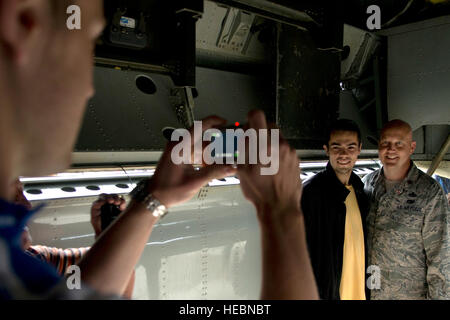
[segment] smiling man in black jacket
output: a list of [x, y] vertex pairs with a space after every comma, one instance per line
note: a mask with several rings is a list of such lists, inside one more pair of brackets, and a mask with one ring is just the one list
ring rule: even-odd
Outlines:
[[364, 185], [358, 176], [352, 171], [362, 147], [360, 130], [355, 122], [346, 119], [342, 119], [335, 122], [329, 130], [328, 141], [323, 147], [329, 157], [329, 162], [326, 168], [304, 183], [303, 192], [301, 203], [304, 215], [309, 252], [321, 299], [344, 300], [366, 300], [365, 285], [366, 252], [365, 239], [365, 219], [368, 207], [368, 203], [363, 190]]

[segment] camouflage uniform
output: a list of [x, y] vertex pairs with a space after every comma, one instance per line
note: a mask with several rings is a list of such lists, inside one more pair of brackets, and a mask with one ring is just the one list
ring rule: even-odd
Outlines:
[[380, 267], [380, 288], [371, 290], [371, 299], [450, 299], [450, 263], [449, 230], [449, 209], [446, 197], [438, 183], [420, 170], [411, 161], [411, 167], [405, 179], [390, 191], [386, 193], [383, 168], [364, 177], [365, 191], [370, 200], [370, 209], [367, 217], [368, 239], [368, 265], [374, 265]]

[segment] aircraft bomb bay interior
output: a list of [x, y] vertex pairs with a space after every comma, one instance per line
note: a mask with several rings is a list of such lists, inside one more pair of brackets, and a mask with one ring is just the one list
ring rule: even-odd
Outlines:
[[[229, 126], [246, 123], [246, 113], [255, 108], [264, 110], [269, 120], [276, 123], [301, 160], [301, 180], [311, 177], [326, 167], [327, 157], [322, 147], [329, 125], [338, 118], [352, 119], [359, 125], [362, 135], [362, 152], [353, 171], [361, 177], [380, 168], [377, 146], [381, 128], [389, 120], [400, 118], [411, 125], [417, 146], [413, 159], [421, 170], [450, 179], [450, 154], [448, 149], [450, 128], [450, 1], [365, 1], [359, 0], [337, 1], [245, 0], [133, 1], [107, 0], [104, 4], [106, 27], [96, 44], [94, 76], [96, 93], [88, 103], [73, 155], [71, 168], [65, 172], [45, 177], [21, 177], [26, 196], [34, 205], [47, 204], [29, 225], [34, 243], [60, 248], [89, 247], [94, 240], [89, 213], [91, 203], [102, 193], [115, 193], [127, 196], [140, 179], [151, 176], [173, 129], [193, 127], [194, 122], [213, 114], [225, 118]], [[155, 227], [136, 270], [136, 278], [133, 299], [258, 299], [261, 285], [261, 258], [258, 225], [253, 207], [241, 194], [237, 176], [213, 180], [190, 201], [174, 208]], [[381, 29], [369, 29], [367, 7], [374, 3], [382, 8]]]

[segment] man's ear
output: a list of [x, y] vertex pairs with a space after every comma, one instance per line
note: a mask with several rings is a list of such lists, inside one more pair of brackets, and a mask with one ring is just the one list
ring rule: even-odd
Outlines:
[[329, 153], [327, 145], [323, 145], [323, 149], [324, 149], [327, 155], [328, 157], [329, 155]]
[[40, 8], [39, 6], [46, 6], [42, 1], [20, 0], [0, 0], [0, 44], [5, 50], [11, 60], [15, 63], [22, 63], [25, 58], [26, 60], [26, 48], [29, 48], [30, 39], [38, 26], [38, 17], [44, 8]]
[[413, 154], [416, 148], [416, 141], [412, 141], [411, 144], [411, 149], [410, 153]]

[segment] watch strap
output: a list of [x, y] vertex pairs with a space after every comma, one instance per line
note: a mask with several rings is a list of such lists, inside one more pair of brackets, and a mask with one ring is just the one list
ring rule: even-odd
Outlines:
[[130, 195], [132, 199], [136, 202], [144, 204], [147, 209], [151, 212], [153, 216], [161, 218], [166, 215], [168, 211], [165, 205], [161, 204], [161, 202], [151, 194], [148, 192], [149, 188], [150, 179], [144, 179], [139, 182], [135, 188], [131, 191]]

